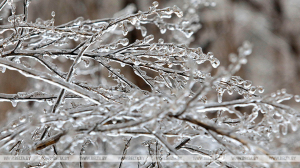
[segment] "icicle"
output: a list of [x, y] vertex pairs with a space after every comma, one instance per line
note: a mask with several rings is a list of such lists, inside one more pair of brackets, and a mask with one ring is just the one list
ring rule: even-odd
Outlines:
[[287, 135], [288, 131], [288, 124], [287, 123], [283, 123], [282, 125], [281, 123], [281, 130], [283, 135]]
[[127, 23], [128, 22], [124, 21], [122, 23], [122, 31], [124, 36], [126, 36], [128, 34], [128, 30]]
[[5, 73], [6, 69], [6, 67], [2, 66], [0, 66], [0, 69], [2, 73]]
[[143, 26], [140, 27], [140, 28], [142, 36], [145, 37], [147, 34], [147, 29]]
[[222, 103], [222, 100], [223, 92], [218, 92], [218, 97], [217, 95], [218, 101], [218, 103]]
[[11, 102], [13, 107], [16, 107], [17, 105], [17, 101], [13, 100]]

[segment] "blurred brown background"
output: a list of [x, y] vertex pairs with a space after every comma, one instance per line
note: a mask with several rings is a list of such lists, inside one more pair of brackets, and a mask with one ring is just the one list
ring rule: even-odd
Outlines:
[[[217, 5], [214, 7], [202, 7], [197, 11], [200, 16], [202, 27], [194, 36], [195, 40], [190, 47], [202, 47], [205, 52], [212, 51], [217, 58], [221, 60], [221, 65], [225, 66], [229, 64], [228, 57], [229, 53], [237, 53], [237, 48], [246, 40], [250, 41], [253, 45], [253, 53], [249, 56], [248, 63], [244, 65], [238, 74], [245, 79], [252, 80], [255, 85], [261, 85], [265, 86], [266, 93], [270, 93], [282, 88], [286, 88], [288, 93], [300, 94], [300, 8], [300, 0], [216, 0]], [[55, 24], [58, 25], [64, 23], [82, 16], [86, 19], [95, 19], [111, 17], [117, 12], [131, 3], [136, 4], [138, 10], [147, 10], [153, 1], [149, 0], [32, 0], [29, 9], [29, 16], [28, 20], [34, 22], [38, 17], [44, 19], [51, 19], [51, 12], [55, 10]], [[4, 74], [0, 73], [0, 93], [15, 93], [26, 90], [27, 79], [18, 73], [7, 70]], [[158, 0], [160, 8], [176, 4], [180, 7], [184, 5], [185, 0]], [[13, 107], [8, 103], [0, 103], [0, 115], [3, 119], [6, 112]], [[129, 39], [141, 38], [140, 31], [135, 31], [127, 35]], [[15, 1], [18, 13], [22, 12], [23, 0]], [[0, 14], [4, 19], [9, 13], [9, 7], [6, 7]], [[160, 36], [158, 30], [149, 30], [157, 38]], [[294, 107], [299, 105], [293, 103]]]

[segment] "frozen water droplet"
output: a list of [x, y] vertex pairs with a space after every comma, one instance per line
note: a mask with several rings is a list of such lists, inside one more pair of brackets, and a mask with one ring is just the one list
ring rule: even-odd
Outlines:
[[276, 97], [276, 93], [271, 93], [271, 97]]
[[53, 10], [51, 13], [52, 18], [53, 17], [55, 17], [55, 12]]
[[249, 90], [250, 95], [251, 94], [254, 94], [255, 93], [257, 88], [254, 86], [252, 86]]
[[180, 17], [179, 18], [183, 16], [183, 13], [180, 8], [175, 5], [174, 4], [173, 9], [174, 13], [178, 16], [176, 17]]
[[13, 123], [12, 124], [13, 129], [14, 128], [18, 126], [19, 125], [15, 122]]
[[246, 41], [243, 43], [243, 54], [246, 55], [246, 56], [251, 54], [252, 52], [252, 44], [250, 42]]
[[158, 7], [159, 3], [156, 1], [155, 1], [151, 4], [155, 7]]
[[19, 119], [19, 121], [23, 123], [24, 122], [26, 121], [26, 117], [25, 116], [21, 116]]
[[121, 67], [125, 67], [125, 63], [120, 63]]
[[40, 122], [42, 122], [43, 123], [47, 121], [46, 116], [45, 118], [44, 116], [40, 118]]
[[128, 19], [131, 24], [134, 25], [137, 23], [138, 19], [137, 17], [133, 17]]
[[212, 52], [208, 52], [207, 55], [208, 58], [211, 59], [214, 57], [213, 53]]
[[247, 59], [246, 58], [242, 58], [238, 61], [242, 64], [246, 64], [247, 63]]
[[250, 87], [252, 84], [252, 82], [248, 80], [245, 80], [244, 83], [244, 87], [246, 88], [250, 88]]
[[128, 29], [127, 24], [124, 20], [124, 22], [122, 22], [122, 31], [124, 36], [126, 36], [128, 33]]
[[236, 62], [238, 57], [237, 56], [236, 54], [232, 53], [230, 55], [229, 53], [229, 58], [230, 62], [235, 63]]
[[300, 102], [300, 95], [295, 95], [294, 98], [296, 102]]
[[263, 93], [264, 92], [264, 88], [262, 86], [258, 86], [258, 88], [257, 88], [259, 93]]
[[161, 37], [158, 41], [159, 44], [163, 44], [164, 42], [164, 41]]
[[119, 41], [121, 45], [126, 46], [128, 45], [129, 41], [127, 38], [123, 38], [125, 39], [122, 39]]
[[233, 94], [233, 90], [232, 89], [228, 89], [227, 91], [229, 95], [232, 95]]
[[167, 29], [166, 30], [166, 26], [161, 26], [160, 28], [160, 32], [161, 34], [165, 34]]
[[13, 100], [11, 102], [13, 107], [16, 107], [17, 105], [17, 101]]
[[212, 58], [210, 61], [212, 66], [214, 67], [212, 68], [217, 68], [220, 64], [220, 62], [217, 58]]
[[194, 32], [191, 30], [185, 30], [184, 33], [187, 38], [190, 38], [193, 34]]
[[46, 101], [50, 107], [51, 105], [52, 107], [53, 103], [51, 99], [47, 99]]

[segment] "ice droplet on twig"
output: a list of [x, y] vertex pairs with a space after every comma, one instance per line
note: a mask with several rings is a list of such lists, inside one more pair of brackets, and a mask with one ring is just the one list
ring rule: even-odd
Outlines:
[[52, 17], [55, 17], [55, 11], [52, 11], [51, 14]]
[[262, 86], [258, 86], [257, 88], [259, 93], [263, 93], [264, 92], [264, 88]]
[[300, 95], [295, 95], [294, 98], [296, 102], [300, 102]]
[[220, 61], [216, 58], [212, 58], [210, 62], [212, 63], [210, 64], [214, 67], [212, 68], [216, 68], [220, 65]]

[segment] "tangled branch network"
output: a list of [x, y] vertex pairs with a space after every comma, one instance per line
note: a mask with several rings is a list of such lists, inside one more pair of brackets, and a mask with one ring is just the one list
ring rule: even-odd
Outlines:
[[[12, 0], [3, 0], [0, 9], [11, 8], [11, 13], [5, 24], [0, 26], [1, 33], [0, 50], [0, 66], [3, 73], [7, 69], [18, 72], [28, 78], [30, 87], [28, 92], [21, 92], [14, 94], [0, 94], [0, 101], [11, 102], [15, 110], [8, 113], [8, 121], [0, 131], [0, 150], [3, 155], [123, 155], [119, 162], [89, 163], [77, 162], [73, 163], [57, 162], [44, 160], [37, 163], [28, 162], [4, 163], [0, 165], [14, 165], [22, 167], [117, 167], [203, 167], [207, 166], [234, 167], [268, 167], [290, 165], [285, 162], [236, 162], [227, 162], [220, 159], [223, 155], [258, 155], [287, 154], [291, 149], [275, 147], [278, 139], [298, 129], [299, 111], [281, 103], [294, 98], [299, 103], [300, 97], [289, 94], [283, 89], [269, 95], [262, 95], [264, 87], [252, 85], [250, 81], [234, 75], [247, 60], [252, 51], [252, 43], [246, 42], [238, 49], [238, 53], [230, 55], [230, 64], [227, 68], [219, 67], [220, 61], [210, 52], [204, 54], [201, 48], [189, 48], [193, 33], [201, 28], [199, 17], [195, 11], [207, 2], [187, 0], [182, 10], [176, 6], [159, 9], [158, 2], [153, 2], [148, 11], [133, 13], [136, 9], [131, 5], [120, 11], [122, 17], [96, 20], [85, 20], [81, 17], [61, 25], [54, 25], [55, 12], [51, 13], [52, 19], [46, 20], [37, 19], [35, 23], [27, 21], [30, 0], [24, 0], [24, 13], [17, 15], [15, 6]], [[176, 162], [160, 162], [160, 159], [172, 155], [178, 157], [189, 154], [209, 157], [211, 162], [188, 162], [184, 160]], [[167, 32], [171, 34], [171, 43], [147, 34], [147, 25], [156, 25], [162, 34]], [[130, 43], [124, 36], [135, 29], [140, 30], [143, 39]], [[123, 162], [127, 154], [134, 155], [138, 154], [150, 156], [145, 160], [133, 163]], [[127, 73], [128, 69], [132, 70], [137, 77], [149, 86], [149, 90], [138, 86]], [[230, 95], [239, 94], [241, 99], [221, 101], [225, 92]], [[69, 64], [66, 73], [62, 68]], [[248, 109], [248, 113], [242, 111]]]

